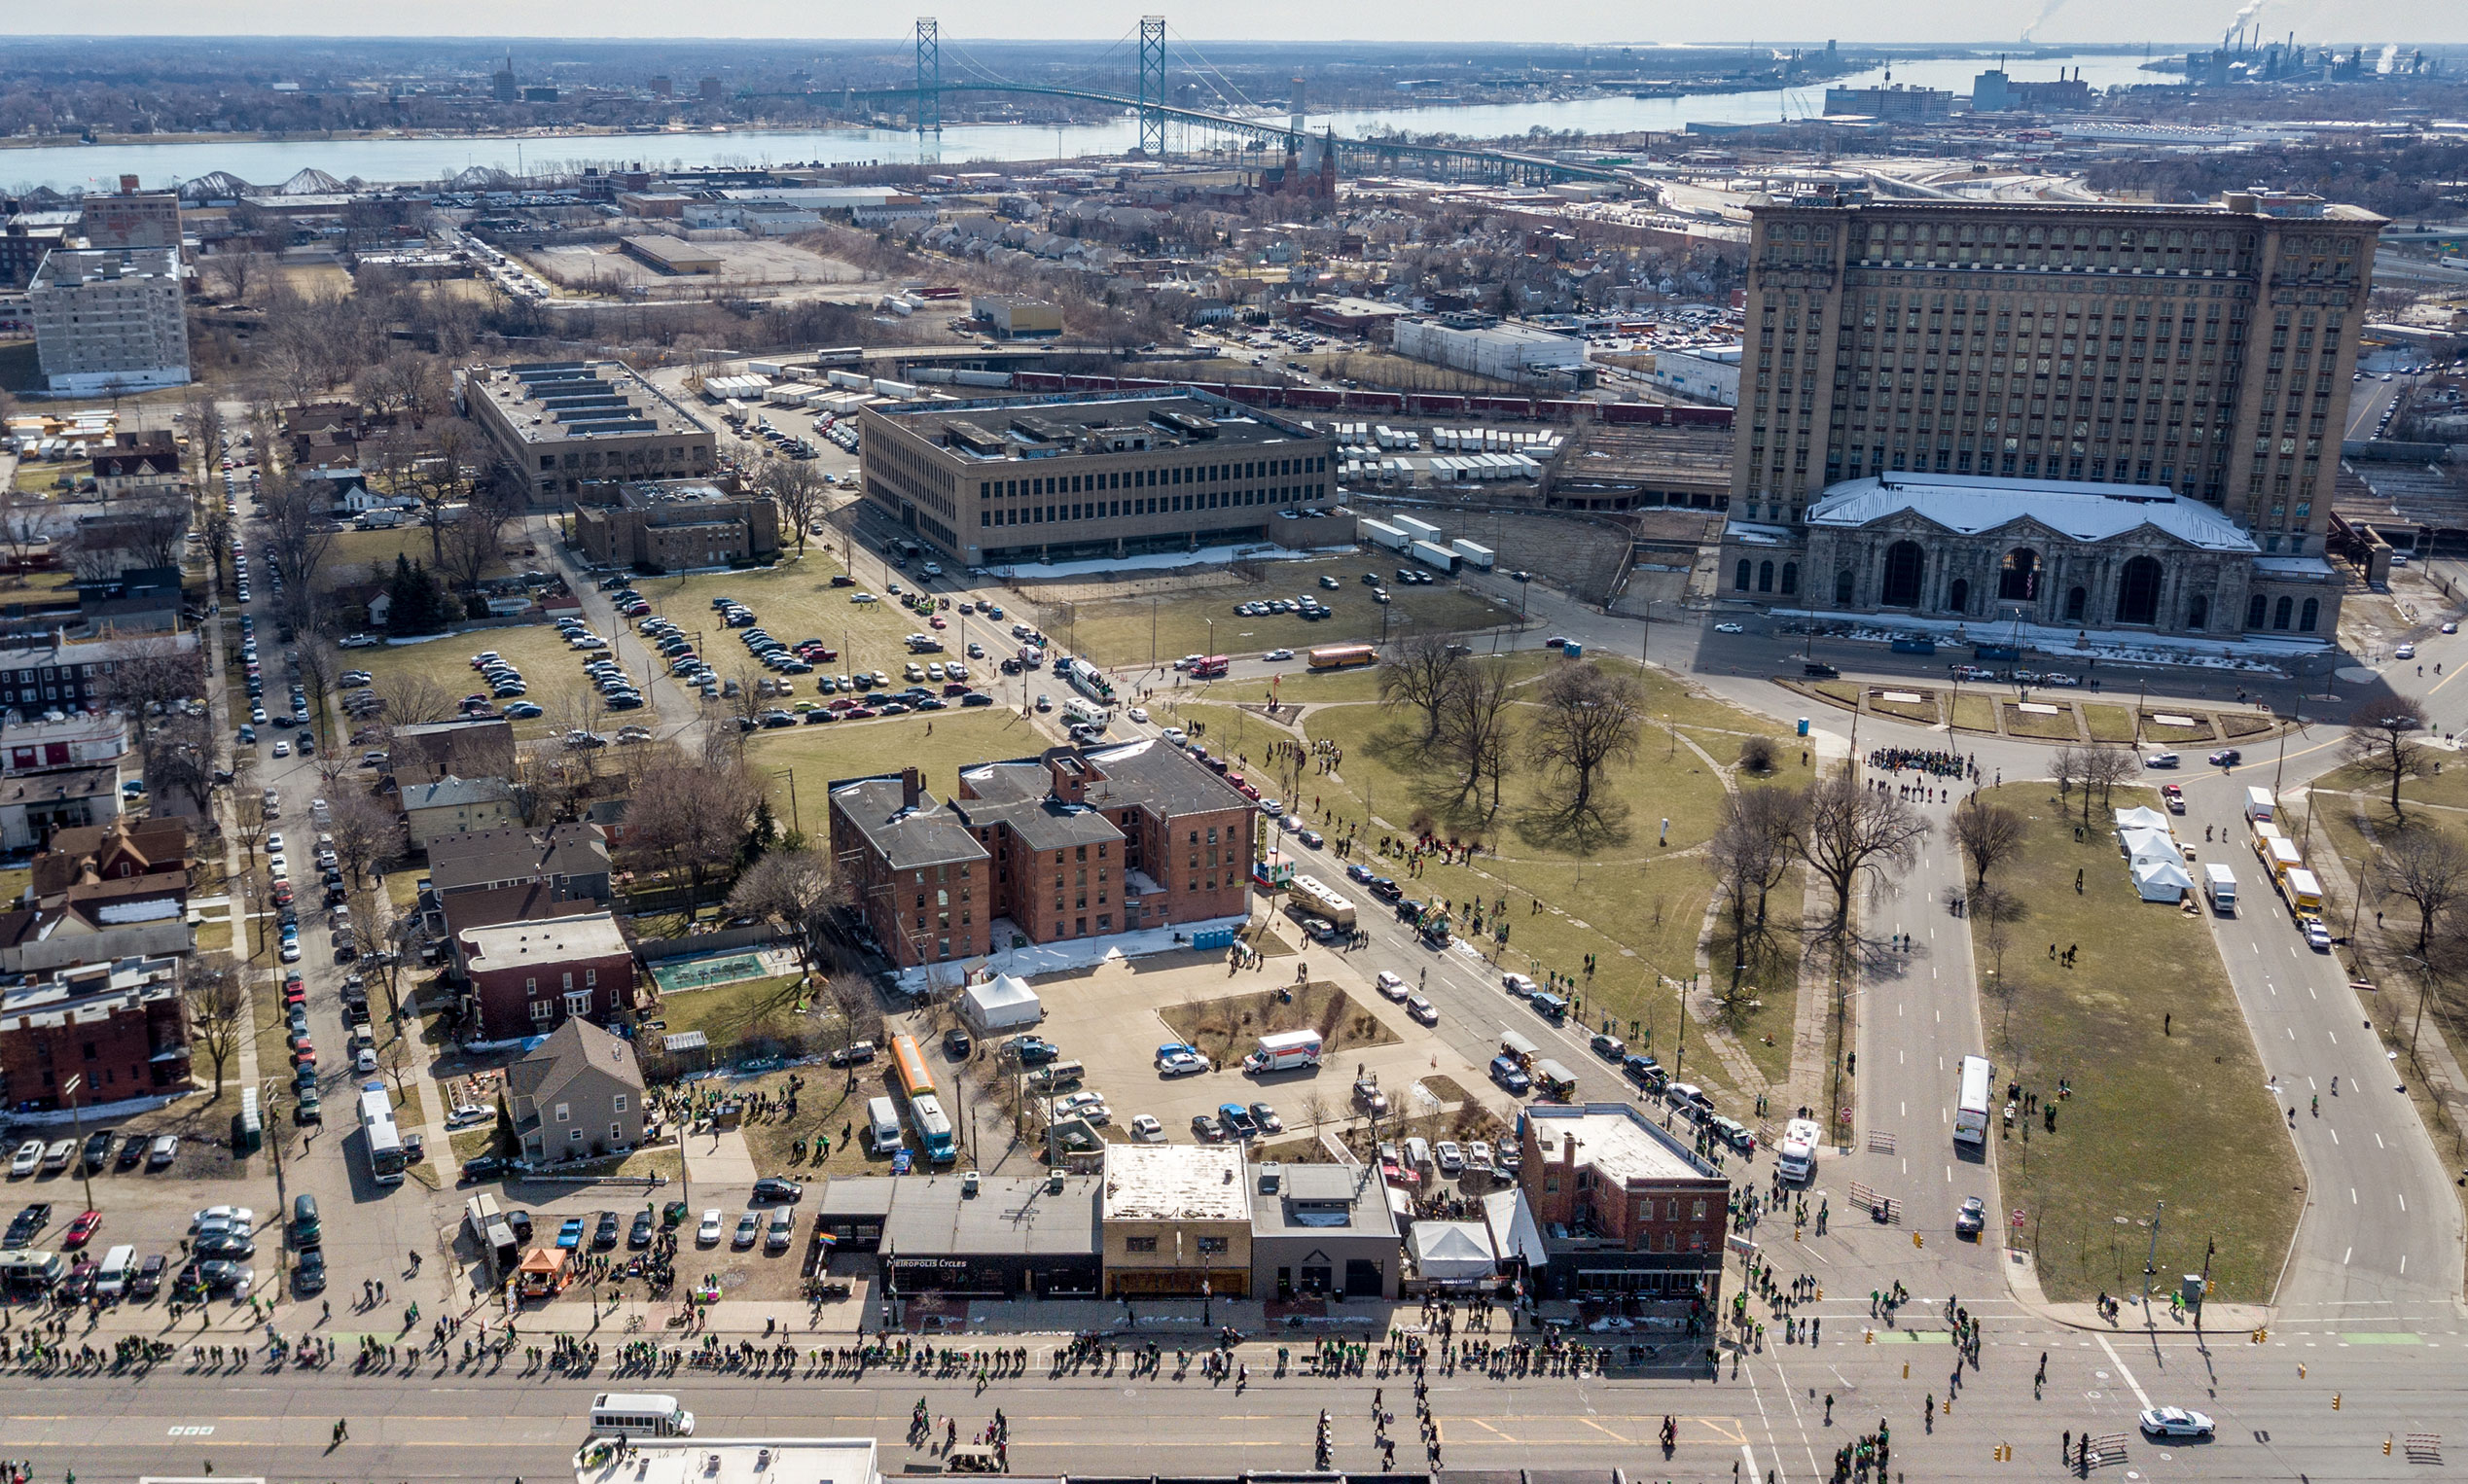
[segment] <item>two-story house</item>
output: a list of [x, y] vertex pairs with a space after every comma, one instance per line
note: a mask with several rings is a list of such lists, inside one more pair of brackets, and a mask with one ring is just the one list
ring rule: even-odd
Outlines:
[[626, 1040], [579, 1018], [570, 1018], [507, 1072], [508, 1113], [523, 1159], [538, 1164], [627, 1151], [641, 1143], [645, 1121], [645, 1084], [633, 1045]]

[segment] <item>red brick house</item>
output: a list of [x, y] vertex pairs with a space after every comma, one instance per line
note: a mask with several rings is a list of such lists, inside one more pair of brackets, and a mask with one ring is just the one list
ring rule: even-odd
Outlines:
[[912, 766], [899, 773], [831, 783], [829, 834], [837, 873], [851, 889], [858, 912], [884, 953], [903, 968], [984, 955], [988, 951], [990, 859], [948, 808], [925, 791], [920, 772]]
[[467, 976], [464, 1030], [468, 1039], [484, 1042], [512, 1040], [549, 1032], [573, 1015], [606, 1026], [633, 1007], [634, 956], [610, 912], [600, 911], [535, 920], [521, 920], [463, 929], [455, 937], [455, 951]]

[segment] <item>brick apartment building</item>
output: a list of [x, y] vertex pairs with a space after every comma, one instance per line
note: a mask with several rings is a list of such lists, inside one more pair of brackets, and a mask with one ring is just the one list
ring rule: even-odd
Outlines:
[[1222, 778], [1162, 740], [1052, 749], [1037, 757], [984, 763], [960, 770], [954, 798], [934, 801], [914, 769], [832, 786], [832, 839], [835, 856], [860, 884], [859, 908], [894, 961], [909, 966], [985, 952], [987, 922], [999, 916], [1034, 942], [1049, 942], [1247, 915], [1256, 806]]
[[0, 987], [0, 1106], [47, 1111], [65, 1107], [63, 1089], [71, 1076], [85, 1078], [74, 1099], [86, 1108], [187, 1085], [191, 1072], [189, 1036], [177, 960], [164, 958], [82, 966], [23, 983]]
[[604, 911], [464, 929], [457, 936], [456, 952], [467, 972], [466, 1026], [472, 1039], [484, 1042], [509, 1040], [551, 1032], [569, 1017], [580, 1016], [606, 1025], [632, 1007], [634, 958], [612, 914]]
[[1531, 1280], [1543, 1297], [1620, 1296], [1685, 1306], [1690, 1316], [1710, 1315], [1720, 1294], [1730, 1183], [1683, 1138], [1648, 1120], [1639, 1110], [1625, 1104], [1537, 1105], [1524, 1110], [1520, 1182], [1548, 1251], [1548, 1263]]

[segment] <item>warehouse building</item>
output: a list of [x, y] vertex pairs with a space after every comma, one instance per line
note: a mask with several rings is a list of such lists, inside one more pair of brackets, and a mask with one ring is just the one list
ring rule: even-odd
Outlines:
[[1281, 521], [1325, 515], [1334, 504], [1333, 439], [1283, 417], [1193, 389], [1135, 393], [905, 404], [862, 409], [860, 450], [864, 496], [875, 509], [967, 566], [1096, 559], [1274, 541]]
[[1100, 1289], [1099, 1178], [1064, 1175], [1024, 1177], [950, 1173], [901, 1178], [845, 1178], [829, 1181], [816, 1215], [817, 1228], [840, 1254], [876, 1253], [885, 1303], [925, 1295], [995, 1299], [1090, 1297]]
[[713, 249], [679, 238], [662, 235], [635, 235], [623, 238], [620, 246], [629, 255], [664, 272], [682, 275], [715, 274], [721, 271], [724, 260]]
[[1589, 371], [1584, 341], [1580, 338], [1525, 325], [1501, 322], [1492, 316], [1468, 311], [1399, 319], [1393, 329], [1393, 348], [1407, 357], [1503, 381], [1569, 386], [1581, 384]]
[[1001, 338], [1059, 336], [1063, 328], [1060, 306], [1049, 301], [1005, 296], [978, 296], [971, 300], [972, 316]]
[[27, 290], [28, 309], [34, 323], [39, 364], [50, 392], [85, 396], [187, 384], [191, 377], [179, 252], [176, 247], [87, 251], [55, 250], [46, 255]]
[[521, 473], [529, 504], [536, 510], [562, 510], [587, 482], [707, 477], [715, 471], [713, 432], [683, 406], [619, 361], [532, 363], [480, 368], [455, 373], [462, 410], [483, 428], [507, 466]]

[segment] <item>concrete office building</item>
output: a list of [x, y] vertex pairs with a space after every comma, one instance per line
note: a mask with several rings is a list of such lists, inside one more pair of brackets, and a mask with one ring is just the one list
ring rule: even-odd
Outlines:
[[87, 395], [182, 385], [191, 380], [179, 254], [175, 247], [100, 250], [56, 250], [47, 255], [28, 287], [28, 305], [35, 327], [39, 362], [49, 390], [55, 394]]
[[773, 558], [779, 551], [777, 505], [766, 497], [732, 493], [706, 481], [628, 481], [589, 485], [575, 499], [576, 539], [594, 563], [653, 568], [664, 572], [684, 572]]
[[1577, 385], [1588, 371], [1584, 340], [1524, 325], [1503, 323], [1487, 315], [1467, 311], [1448, 313], [1435, 318], [1412, 317], [1396, 320], [1391, 339], [1398, 354], [1502, 381]]
[[482, 427], [510, 467], [521, 472], [529, 504], [538, 510], [561, 510], [583, 485], [596, 481], [707, 477], [714, 472], [714, 432], [682, 405], [618, 361], [515, 364], [456, 372], [457, 391], [464, 412]]
[[860, 453], [863, 496], [880, 512], [967, 566], [1102, 558], [1276, 540], [1281, 520], [1325, 514], [1334, 503], [1333, 439], [1272, 413], [1190, 389], [1134, 393], [909, 404], [862, 408]]
[[1953, 95], [1949, 90], [1897, 85], [1862, 88], [1830, 88], [1825, 91], [1823, 111], [1826, 116], [1904, 120], [1940, 117], [1950, 114]]
[[[1784, 596], [1782, 571], [1810, 572], [1820, 607], [1840, 589], [1840, 574], [1809, 562], [1812, 522], [1840, 532], [1844, 514], [1905, 521], [1912, 502], [1834, 487], [1879, 479], [1903, 494], [1928, 485], [1932, 507], [1961, 510], [1963, 529], [1904, 529], [1912, 548], [1838, 607], [2200, 633], [2280, 629], [2279, 615], [2316, 597], [2319, 632], [2335, 628], [2340, 586], [2322, 556], [2379, 217], [2318, 200], [2234, 194], [2209, 207], [1970, 205], [1961, 203], [1779, 204], [1756, 209], [1724, 588], [1738, 596], [1739, 560], [1750, 559], [1749, 597]], [[2094, 544], [2143, 530], [2202, 531], [2194, 548], [2231, 561], [2197, 592], [2160, 593], [2148, 569], [2048, 582], [2049, 549], [2024, 540], [1982, 572], [1967, 546], [2010, 517], [2052, 518], [2059, 509], [2103, 512], [2092, 526], [2049, 531]], [[2095, 485], [2096, 501], [2068, 505], [2052, 485]], [[2202, 515], [2240, 532], [2251, 551], [2232, 551]], [[2122, 519], [2121, 485], [2137, 486], [2142, 519]], [[2165, 512], [2167, 495], [2210, 511]], [[1948, 504], [1947, 485], [1965, 484], [1973, 498]]]

